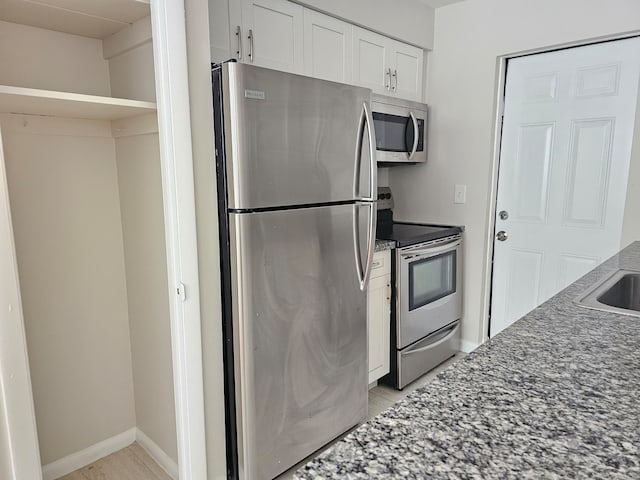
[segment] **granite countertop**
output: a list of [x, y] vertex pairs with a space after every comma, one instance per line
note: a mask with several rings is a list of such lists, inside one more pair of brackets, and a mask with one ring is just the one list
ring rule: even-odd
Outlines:
[[565, 479], [569, 478], [640, 479], [640, 318], [586, 309], [575, 304], [574, 300], [589, 287], [618, 268], [640, 270], [640, 242], [635, 242], [437, 376], [433, 382], [419, 389], [360, 427], [295, 473], [296, 479], [490, 479]]
[[396, 248], [396, 242], [392, 240], [380, 240], [376, 239], [375, 244], [375, 250], [373, 251], [377, 252]]

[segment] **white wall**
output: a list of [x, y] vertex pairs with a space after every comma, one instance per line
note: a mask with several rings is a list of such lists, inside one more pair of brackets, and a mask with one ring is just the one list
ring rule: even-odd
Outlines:
[[[632, 0], [536, 0], [467, 0], [436, 10], [434, 49], [430, 54], [427, 100], [430, 106], [428, 163], [423, 166], [394, 168], [390, 170], [390, 184], [394, 191], [396, 216], [400, 219], [465, 225], [464, 270], [464, 311], [462, 335], [467, 348], [482, 342], [486, 334], [485, 260], [489, 249], [490, 205], [490, 190], [493, 184], [492, 162], [498, 57], [534, 49], [549, 48], [575, 42], [581, 42], [640, 30], [640, 2]], [[457, 184], [467, 184], [467, 204], [453, 205], [453, 186]]]
[[432, 49], [433, 43], [434, 9], [417, 0], [390, 1], [384, 0], [294, 0], [295, 2], [323, 12], [408, 43], [427, 49]]
[[165, 246], [163, 206], [158, 137], [157, 133], [117, 138], [116, 143], [117, 167], [125, 257], [129, 323], [131, 343], [136, 420], [137, 427], [156, 443], [164, 452], [177, 462], [177, 444], [171, 349], [171, 339]]
[[100, 40], [90, 39], [64, 33], [56, 32], [39, 28], [0, 21], [0, 84], [106, 96], [110, 95], [109, 75], [107, 61], [103, 59], [102, 44]]
[[46, 117], [4, 116], [2, 122], [7, 171], [37, 424], [42, 463], [47, 464], [118, 434], [135, 426], [134, 399], [122, 236], [114, 146], [109, 122], [75, 121]]

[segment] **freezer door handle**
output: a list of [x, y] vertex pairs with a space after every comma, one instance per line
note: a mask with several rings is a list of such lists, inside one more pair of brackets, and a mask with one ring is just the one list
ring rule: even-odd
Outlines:
[[356, 197], [360, 197], [360, 175], [362, 167], [362, 155], [365, 131], [367, 132], [369, 141], [369, 195], [361, 197], [362, 200], [369, 201], [375, 201], [377, 190], [377, 164], [375, 154], [376, 150], [375, 131], [373, 127], [373, 118], [367, 102], [364, 102], [358, 125], [355, 158], [354, 185], [354, 193]]
[[[364, 292], [367, 288], [372, 267], [375, 248], [376, 214], [374, 202], [356, 202], [353, 207], [354, 249], [356, 267], [360, 288]], [[367, 251], [364, 265], [362, 260], [360, 244], [361, 244], [360, 219], [360, 207], [367, 207], [368, 212], [367, 233]]]

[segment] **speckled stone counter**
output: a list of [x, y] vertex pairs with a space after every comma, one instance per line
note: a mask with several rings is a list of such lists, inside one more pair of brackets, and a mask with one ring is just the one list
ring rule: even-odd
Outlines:
[[375, 243], [375, 252], [393, 249], [396, 247], [396, 242], [392, 240], [376, 240]]
[[575, 304], [574, 300], [589, 287], [618, 268], [640, 270], [640, 241], [628, 247], [436, 377], [433, 382], [413, 393], [359, 428], [295, 473], [296, 479], [564, 479], [640, 479], [640, 318], [585, 309]]

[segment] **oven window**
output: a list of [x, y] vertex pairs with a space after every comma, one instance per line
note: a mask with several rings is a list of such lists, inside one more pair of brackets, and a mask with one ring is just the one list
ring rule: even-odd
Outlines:
[[[413, 143], [414, 132], [410, 117], [393, 115], [374, 112], [373, 117], [376, 136], [376, 147], [379, 151], [402, 152], [409, 152]], [[420, 133], [424, 131], [424, 119], [417, 119]], [[419, 138], [417, 151], [423, 151], [423, 142]]]
[[420, 260], [412, 261], [409, 265], [409, 312], [456, 292], [456, 251], [451, 251], [443, 254]]

